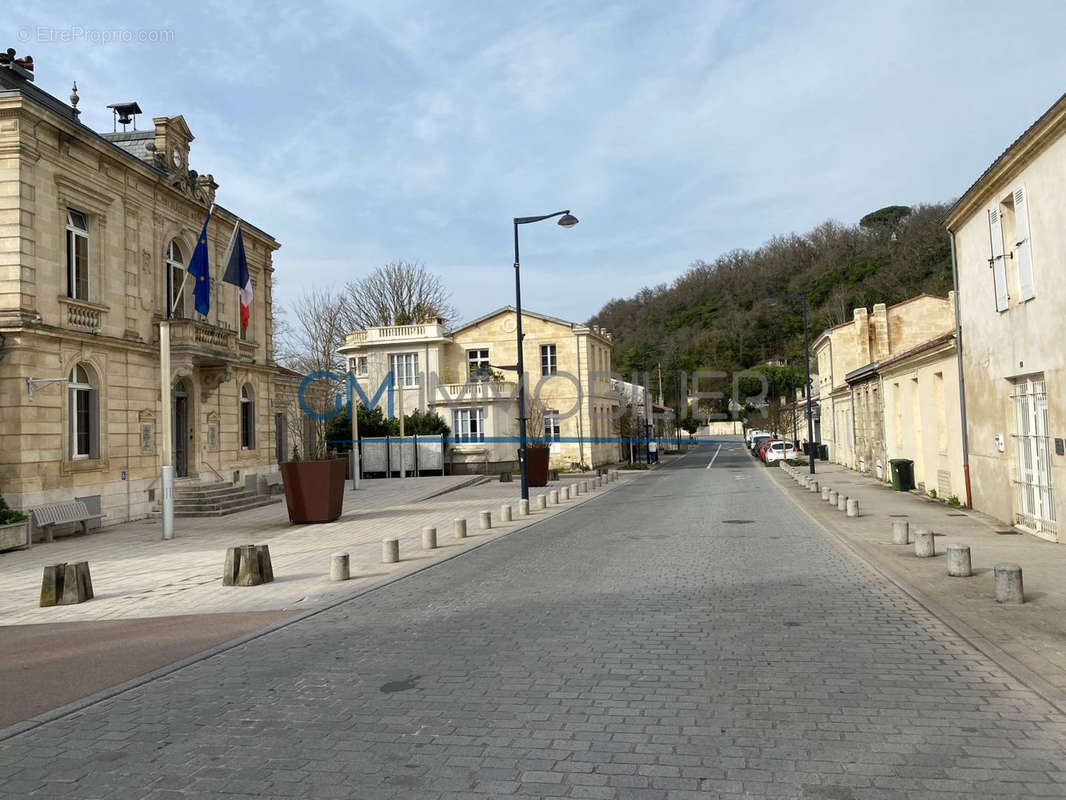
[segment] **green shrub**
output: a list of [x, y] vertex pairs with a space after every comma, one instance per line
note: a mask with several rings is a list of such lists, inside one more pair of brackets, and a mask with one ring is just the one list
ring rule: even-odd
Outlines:
[[936, 491], [935, 489], [931, 489], [928, 493], [928, 495], [931, 499], [936, 500], [938, 496]]
[[25, 521], [28, 517], [21, 512], [11, 509], [0, 495], [0, 525], [10, 524]]
[[952, 494], [947, 501], [949, 506], [957, 508], [961, 506], [961, 503], [957, 495]]

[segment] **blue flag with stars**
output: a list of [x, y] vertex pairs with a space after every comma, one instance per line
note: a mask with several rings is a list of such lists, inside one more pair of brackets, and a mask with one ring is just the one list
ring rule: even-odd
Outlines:
[[188, 268], [188, 275], [195, 280], [194, 291], [195, 308], [198, 313], [207, 316], [210, 308], [210, 280], [207, 235], [207, 228], [211, 215], [209, 211], [198, 240]]

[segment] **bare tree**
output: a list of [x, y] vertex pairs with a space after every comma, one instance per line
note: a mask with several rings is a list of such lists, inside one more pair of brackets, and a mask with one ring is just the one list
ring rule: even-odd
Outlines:
[[290, 368], [306, 374], [318, 371], [330, 370], [342, 375], [345, 371], [344, 359], [338, 352], [348, 331], [341, 310], [344, 303], [344, 296], [333, 288], [311, 288], [304, 290], [286, 312], [285, 324], [277, 338], [275, 357], [278, 362]]
[[438, 316], [450, 321], [457, 315], [450, 301], [451, 295], [438, 276], [428, 272], [423, 264], [416, 262], [394, 261], [384, 265], [360, 280], [349, 282], [345, 287], [343, 299], [343, 321], [350, 330], [359, 330], [377, 326], [402, 325], [415, 324]]

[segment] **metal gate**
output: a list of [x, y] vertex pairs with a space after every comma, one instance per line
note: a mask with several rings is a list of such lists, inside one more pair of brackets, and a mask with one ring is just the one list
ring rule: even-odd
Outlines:
[[1015, 381], [1013, 399], [1015, 411], [1016, 429], [1014, 436], [1017, 455], [1017, 503], [1016, 524], [1042, 537], [1057, 541], [1057, 527], [1050, 472], [1051, 454], [1045, 382], [1042, 376], [1021, 378]]

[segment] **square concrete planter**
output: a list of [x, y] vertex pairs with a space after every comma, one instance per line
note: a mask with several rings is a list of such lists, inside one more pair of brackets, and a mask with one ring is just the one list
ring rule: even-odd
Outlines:
[[4, 525], [0, 525], [0, 551], [14, 549], [27, 549], [30, 547], [29, 534], [29, 520]]

